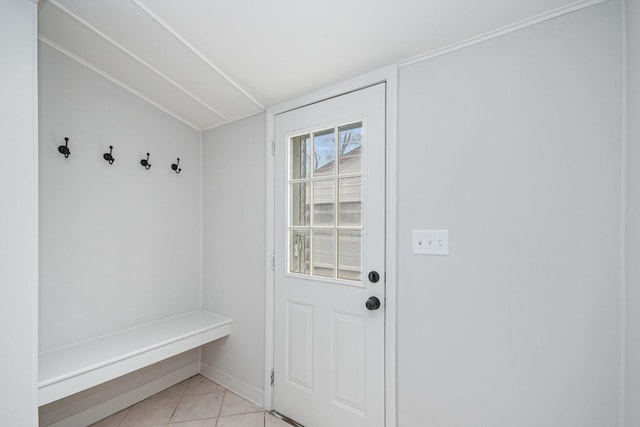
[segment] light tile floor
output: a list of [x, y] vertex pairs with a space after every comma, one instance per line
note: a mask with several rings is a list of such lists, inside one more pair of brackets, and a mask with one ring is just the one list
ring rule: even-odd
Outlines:
[[92, 427], [244, 427], [291, 427], [290, 425], [272, 416], [259, 407], [200, 375], [188, 379], [96, 423]]

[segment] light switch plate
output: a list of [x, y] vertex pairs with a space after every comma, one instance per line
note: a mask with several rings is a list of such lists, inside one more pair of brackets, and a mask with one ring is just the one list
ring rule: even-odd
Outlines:
[[449, 256], [449, 234], [448, 230], [412, 230], [413, 254], [434, 255], [440, 255]]

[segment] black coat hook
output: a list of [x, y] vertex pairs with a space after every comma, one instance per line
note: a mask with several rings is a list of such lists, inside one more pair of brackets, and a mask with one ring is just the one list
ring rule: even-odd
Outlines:
[[152, 166], [149, 162], [149, 158], [150, 154], [148, 152], [147, 154], [147, 158], [140, 161], [140, 163], [147, 171]]
[[112, 155], [113, 146], [109, 146], [110, 150], [109, 153], [105, 153], [104, 152], [103, 157], [111, 166], [115, 160], [113, 156]]
[[64, 158], [68, 158], [70, 154], [70, 150], [68, 147], [68, 143], [69, 139], [70, 138], [66, 137], [63, 139], [65, 140], [65, 144], [64, 146], [62, 145], [58, 147], [58, 151], [66, 157]]
[[179, 168], [179, 166], [180, 158], [177, 158], [177, 163], [171, 164], [171, 169], [174, 171], [178, 174], [181, 172], [181, 168]]

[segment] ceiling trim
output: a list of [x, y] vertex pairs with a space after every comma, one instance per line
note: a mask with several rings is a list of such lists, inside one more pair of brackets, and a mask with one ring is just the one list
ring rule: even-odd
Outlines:
[[605, 0], [580, 0], [575, 2], [539, 15], [473, 37], [447, 46], [423, 53], [418, 55], [398, 62], [398, 67], [400, 68], [420, 62], [483, 42], [509, 33], [514, 32], [539, 23], [576, 11], [604, 2]]
[[55, 0], [49, 0], [49, 3], [53, 5], [66, 14], [116, 47], [133, 59], [163, 79], [190, 98], [195, 101], [203, 107], [212, 112], [224, 120], [228, 118], [213, 107], [209, 105], [154, 67], [143, 60], [135, 54], [86, 21], [82, 18], [60, 4]]
[[204, 132], [223, 126], [251, 117], [262, 114], [265, 112], [263, 111], [259, 111], [257, 112], [250, 113], [248, 114], [240, 117], [234, 118], [231, 120], [225, 122], [201, 129], [202, 132]]
[[218, 67], [185, 39], [181, 36], [170, 26], [156, 14], [139, 0], [130, 0], [135, 4], [184, 45], [196, 55], [205, 63], [239, 91], [257, 106], [264, 110], [265, 106], [257, 100]]
[[180, 116], [161, 105], [124, 83], [73, 53], [56, 43], [39, 34], [37, 39], [48, 45], [54, 49], [65, 55], [98, 74], [115, 84], [137, 96], [165, 113], [182, 122], [197, 131], [202, 131], [202, 129]]

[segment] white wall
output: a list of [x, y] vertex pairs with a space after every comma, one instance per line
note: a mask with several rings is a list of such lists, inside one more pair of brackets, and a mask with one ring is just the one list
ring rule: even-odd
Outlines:
[[[398, 426], [587, 427], [617, 426], [618, 422], [620, 351], [619, 256], [621, 129], [619, 2], [610, 1], [402, 69], [399, 76], [398, 197]], [[411, 255], [411, 229], [449, 228], [451, 257]]]
[[0, 170], [0, 282], [4, 293], [0, 299], [0, 337], [2, 344], [0, 354], [0, 376], [2, 383], [0, 394], [0, 424], [18, 427], [35, 426], [37, 422], [35, 386], [37, 379], [36, 365], [37, 341], [37, 190], [37, 85], [36, 31], [37, 13], [35, 4], [27, 0], [0, 0], [0, 144], [3, 160]]
[[203, 137], [204, 203], [204, 271], [203, 287], [204, 307], [233, 319], [231, 336], [203, 348], [202, 358], [203, 372], [249, 398], [260, 403], [264, 377], [264, 316], [265, 280], [264, 276], [265, 216], [265, 118], [263, 113], [243, 120], [205, 132]]
[[[39, 339], [41, 351], [199, 308], [200, 304], [201, 238], [202, 227], [200, 133], [180, 122], [45, 44], [39, 44], [40, 133], [40, 240]], [[194, 351], [40, 408], [40, 421], [43, 426], [64, 419], [64, 425], [82, 425], [123, 408], [197, 372], [199, 352]], [[66, 160], [56, 149], [69, 136], [71, 156]], [[115, 162], [111, 166], [101, 157], [113, 145]], [[150, 152], [151, 169], [147, 171], [138, 162]], [[178, 175], [169, 168], [178, 156], [183, 171]]]
[[627, 72], [628, 80], [628, 133], [627, 226], [627, 276], [627, 351], [626, 358], [627, 364], [626, 427], [635, 427], [640, 426], [640, 271], [640, 205], [640, 48], [640, 0], [626, 0], [627, 10], [627, 54], [628, 68]]
[[[198, 308], [200, 292], [201, 193], [200, 133], [180, 122], [45, 44], [40, 43], [40, 56], [40, 351], [49, 349]], [[56, 149], [69, 136], [71, 155], [67, 160]], [[115, 161], [111, 167], [102, 157], [112, 144]], [[151, 169], [147, 172], [138, 162], [150, 152]], [[183, 171], [178, 175], [169, 168], [178, 156]]]

